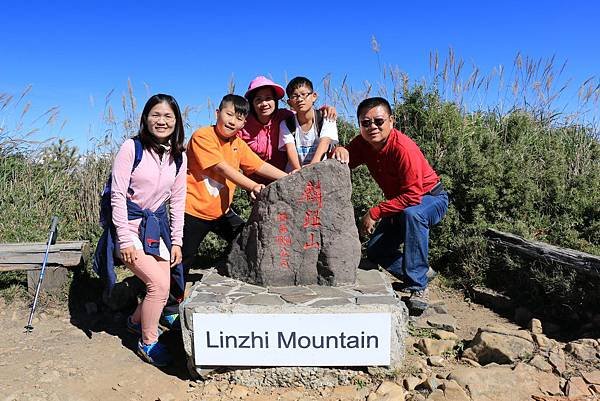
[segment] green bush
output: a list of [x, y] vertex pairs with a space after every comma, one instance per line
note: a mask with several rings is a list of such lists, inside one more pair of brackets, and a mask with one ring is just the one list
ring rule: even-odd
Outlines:
[[483, 234], [487, 228], [494, 228], [532, 239], [600, 255], [599, 225], [600, 221], [600, 143], [593, 137], [591, 129], [576, 125], [562, 125], [537, 118], [534, 112], [516, 109], [505, 115], [493, 112], [464, 112], [454, 104], [441, 101], [435, 91], [425, 91], [418, 86], [393, 108], [398, 128], [417, 142], [451, 193], [451, 207], [442, 224], [434, 229], [431, 239], [431, 258], [433, 266], [443, 271], [464, 288], [485, 284], [504, 291], [523, 302], [530, 302], [540, 305], [580, 304], [585, 298], [589, 308], [599, 297], [573, 272], [558, 266], [547, 266], [522, 260], [517, 263], [507, 263], [505, 255], [498, 256], [489, 248]]

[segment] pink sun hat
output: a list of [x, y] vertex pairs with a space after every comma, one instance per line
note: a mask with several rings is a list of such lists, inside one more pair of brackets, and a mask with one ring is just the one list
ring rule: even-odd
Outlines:
[[264, 76], [258, 76], [252, 80], [249, 85], [247, 92], [245, 93], [245, 97], [248, 98], [249, 94], [253, 91], [262, 87], [269, 86], [273, 88], [275, 92], [278, 101], [285, 96], [285, 91], [283, 87], [275, 83], [269, 79]]

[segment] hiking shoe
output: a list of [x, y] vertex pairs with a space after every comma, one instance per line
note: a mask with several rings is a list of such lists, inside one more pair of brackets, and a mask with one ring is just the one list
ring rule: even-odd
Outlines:
[[[132, 333], [137, 335], [140, 336], [142, 335], [141, 323], [133, 323], [130, 316], [129, 315], [126, 321], [127, 330]], [[159, 326], [157, 328], [157, 334], [158, 338], [162, 333], [162, 331]]]
[[169, 314], [167, 315], [163, 314], [161, 315], [159, 323], [165, 327], [166, 327], [172, 330], [179, 330], [181, 329], [180, 322], [180, 318], [178, 313], [173, 313], [175, 314]]
[[151, 364], [158, 367], [166, 366], [171, 363], [173, 358], [166, 347], [158, 341], [155, 342], [149, 345], [144, 344], [141, 340], [138, 343], [138, 349], [137, 353], [142, 359]]
[[415, 315], [419, 315], [423, 313], [427, 309], [429, 305], [429, 290], [426, 288], [422, 290], [417, 290], [411, 291], [411, 295], [407, 302], [407, 307], [408, 305], [410, 311]]
[[426, 278], [430, 281], [434, 279], [437, 274], [437, 272], [433, 269], [430, 267], [429, 267], [427, 272], [426, 273]]

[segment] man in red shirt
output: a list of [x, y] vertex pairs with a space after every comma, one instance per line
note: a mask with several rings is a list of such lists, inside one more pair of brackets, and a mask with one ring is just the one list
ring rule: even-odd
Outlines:
[[[440, 222], [448, 209], [448, 196], [442, 185], [438, 176], [423, 155], [416, 143], [394, 127], [394, 120], [389, 102], [381, 97], [367, 98], [358, 105], [357, 115], [360, 126], [360, 136], [355, 137], [346, 148], [339, 147], [334, 150], [334, 157], [343, 162], [348, 162], [351, 169], [365, 163], [370, 173], [383, 191], [386, 200], [374, 206], [362, 217], [359, 230], [362, 235], [371, 235], [367, 248], [367, 256], [369, 260], [382, 266], [404, 281], [407, 291], [411, 292], [409, 308], [422, 311], [427, 308], [428, 260], [428, 244], [430, 227]], [[397, 249], [404, 242], [404, 252]]]

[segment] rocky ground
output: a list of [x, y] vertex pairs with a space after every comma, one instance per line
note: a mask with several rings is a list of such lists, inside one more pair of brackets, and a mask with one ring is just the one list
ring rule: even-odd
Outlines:
[[531, 319], [521, 327], [513, 322], [514, 313], [504, 317], [483, 306], [469, 302], [458, 292], [441, 287], [436, 280], [432, 286], [433, 305], [428, 312], [412, 321], [405, 365], [401, 370], [389, 371], [382, 369], [357, 370], [351, 384], [316, 389], [260, 387], [252, 388], [237, 384], [232, 373], [216, 374], [204, 381], [191, 378], [186, 367], [180, 336], [174, 332], [165, 334], [165, 341], [177, 357], [177, 364], [164, 370], [142, 362], [135, 354], [136, 339], [124, 329], [125, 314], [104, 312], [94, 303], [70, 310], [63, 304], [42, 305], [37, 312], [32, 333], [23, 333], [29, 312], [25, 303], [15, 302], [7, 305], [0, 299], [0, 400], [206, 400], [336, 400], [343, 401], [356, 400], [381, 401], [386, 400], [431, 401], [450, 400], [462, 401], [577, 400], [600, 400], [600, 338], [584, 338], [566, 343], [552, 339], [538, 319]]

